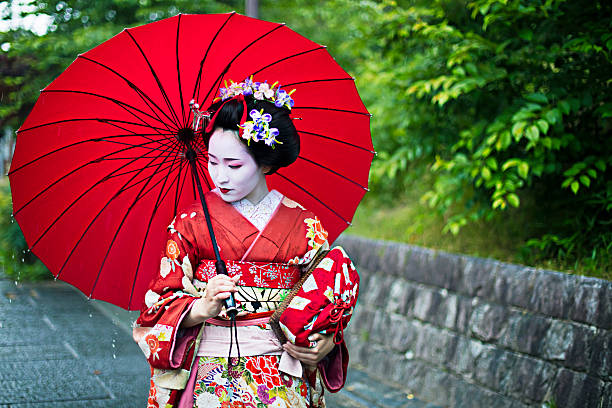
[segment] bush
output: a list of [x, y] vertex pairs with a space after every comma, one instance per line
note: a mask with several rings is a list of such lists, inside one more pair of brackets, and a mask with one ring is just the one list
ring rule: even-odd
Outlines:
[[12, 216], [12, 204], [10, 190], [8, 184], [8, 179], [5, 178], [0, 184], [0, 266], [4, 274], [9, 277], [18, 281], [25, 280], [34, 281], [52, 278], [52, 274], [48, 270], [36, 256], [32, 252], [28, 251], [27, 245], [20, 228], [14, 220]]
[[399, 98], [394, 101], [396, 109], [408, 112], [404, 120], [395, 121], [397, 137], [377, 146], [384, 160], [375, 163], [375, 182], [382, 187], [408, 185], [413, 178], [411, 164], [417, 159], [437, 175], [434, 187], [422, 197], [428, 205], [447, 217], [445, 230], [454, 234], [470, 222], [491, 219], [495, 214], [520, 205], [525, 201], [534, 202], [532, 210], [539, 221], [535, 233], [521, 252], [526, 262], [536, 262], [545, 259], [559, 260], [570, 268], [579, 267], [594, 271], [610, 269], [612, 242], [612, 146], [609, 142], [612, 128], [611, 56], [612, 42], [609, 17], [612, 13], [612, 4], [603, 1], [571, 2], [549, 0], [527, 1], [478, 0], [466, 2], [447, 1], [385, 1], [378, 7], [380, 24], [373, 24], [372, 35], [380, 39], [380, 57], [394, 73], [392, 80], [404, 93], [388, 93]]

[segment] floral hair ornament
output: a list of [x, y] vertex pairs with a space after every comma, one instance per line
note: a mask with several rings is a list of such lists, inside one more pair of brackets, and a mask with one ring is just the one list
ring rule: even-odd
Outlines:
[[252, 95], [254, 99], [272, 102], [278, 107], [284, 107], [290, 110], [294, 105], [294, 101], [291, 97], [295, 89], [289, 92], [281, 89], [280, 85], [276, 82], [271, 86], [266, 82], [254, 82], [251, 77], [239, 83], [234, 82], [230, 80], [230, 86], [225, 81], [225, 87], [219, 89], [219, 95], [214, 101], [221, 99], [222, 103], [209, 121], [205, 129], [207, 133], [212, 131], [216, 116], [221, 110], [224, 104], [231, 100], [235, 100], [240, 101], [243, 105], [243, 113], [238, 128], [240, 137], [246, 140], [249, 145], [251, 140], [258, 142], [262, 140], [269, 146], [273, 148], [278, 144], [283, 144], [275, 138], [279, 133], [278, 128], [270, 128], [269, 124], [272, 119], [271, 115], [261, 110], [252, 109], [249, 113], [251, 120], [247, 122], [247, 108], [245, 95]]
[[215, 100], [220, 99], [224, 101], [230, 98], [240, 95], [253, 95], [254, 99], [261, 100], [266, 100], [273, 103], [278, 107], [285, 107], [290, 110], [291, 110], [294, 105], [294, 101], [291, 97], [295, 89], [288, 92], [282, 89], [280, 85], [277, 88], [278, 81], [270, 86], [267, 81], [261, 82], [254, 82], [252, 76], [242, 81], [244, 82], [237, 83], [231, 80], [229, 87], [226, 80], [224, 83], [226, 88], [220, 88], [219, 95]]
[[256, 142], [263, 140], [265, 144], [273, 148], [274, 148], [276, 144], [283, 144], [275, 138], [278, 136], [279, 132], [277, 128], [270, 128], [269, 125], [273, 117], [268, 113], [264, 113], [263, 108], [259, 111], [254, 109], [249, 112], [249, 116], [254, 120], [244, 122], [243, 124], [238, 126], [242, 131], [240, 136], [247, 141], [247, 145], [252, 140]]

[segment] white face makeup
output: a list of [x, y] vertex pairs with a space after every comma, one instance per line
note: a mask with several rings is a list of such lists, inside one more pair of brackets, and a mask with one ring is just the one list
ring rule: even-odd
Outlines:
[[211, 135], [208, 152], [209, 156], [208, 170], [213, 182], [221, 190], [221, 198], [227, 202], [232, 202], [247, 198], [251, 203], [255, 204], [261, 200], [268, 192], [264, 171], [256, 162], [243, 143], [239, 141], [237, 132], [218, 128]]

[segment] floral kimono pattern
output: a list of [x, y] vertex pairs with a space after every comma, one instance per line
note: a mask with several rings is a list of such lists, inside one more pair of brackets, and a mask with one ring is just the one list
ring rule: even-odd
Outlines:
[[[168, 236], [165, 252], [161, 258], [159, 272], [151, 282], [134, 329], [134, 336], [151, 366], [151, 384], [147, 407], [268, 407], [325, 407], [321, 379], [334, 378], [344, 385], [348, 360], [348, 354], [343, 339], [318, 366], [317, 370], [298, 378], [278, 371], [278, 355], [244, 356], [234, 362], [237, 366], [228, 371], [228, 357], [198, 356], [204, 325], [215, 324], [210, 322], [187, 328], [181, 326], [182, 321], [205, 289], [208, 278], [214, 276], [208, 266], [214, 255], [200, 202], [197, 202], [180, 211], [168, 227]], [[263, 293], [267, 290], [276, 292], [264, 295], [269, 302], [264, 305], [258, 299], [236, 296], [246, 316], [270, 315], [293, 285], [295, 278], [288, 271], [297, 265], [307, 264], [321, 248], [327, 248], [327, 233], [316, 216], [293, 201], [284, 197], [263, 230], [259, 230], [230, 205], [213, 192], [207, 192], [205, 198], [210, 210], [213, 226], [222, 258], [228, 261], [230, 275], [233, 261], [281, 265], [278, 274], [271, 273], [264, 279], [257, 280], [255, 268], [250, 276], [243, 275], [238, 283], [239, 291]], [[258, 330], [270, 330], [269, 325], [260, 323]]]

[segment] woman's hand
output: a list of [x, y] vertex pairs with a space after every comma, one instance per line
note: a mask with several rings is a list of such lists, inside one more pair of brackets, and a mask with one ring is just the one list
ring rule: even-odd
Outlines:
[[240, 274], [233, 277], [225, 275], [216, 275], [208, 281], [204, 296], [196, 300], [188, 315], [184, 319], [181, 323], [181, 327], [190, 327], [203, 322], [218, 315], [224, 305], [224, 300], [230, 297], [231, 293], [237, 292], [236, 283], [240, 278]]
[[312, 348], [306, 347], [299, 347], [287, 341], [282, 347], [292, 356], [311, 368], [315, 367], [335, 346], [333, 339], [333, 333], [324, 335], [319, 333], [309, 336], [309, 341], [316, 341], [316, 345]]

